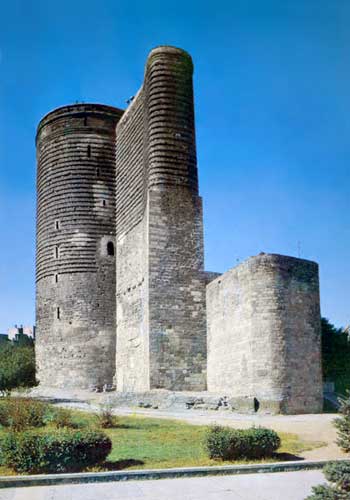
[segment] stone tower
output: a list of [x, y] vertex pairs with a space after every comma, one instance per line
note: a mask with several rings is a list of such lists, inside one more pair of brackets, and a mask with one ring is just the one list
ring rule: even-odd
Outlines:
[[203, 269], [203, 241], [202, 202], [198, 192], [192, 77], [193, 67], [191, 58], [185, 51], [172, 47], [159, 47], [151, 51], [146, 64], [144, 84], [117, 125], [116, 160], [117, 170], [116, 208], [117, 288], [117, 363], [116, 379], [118, 391], [141, 391], [157, 388], [176, 390], [204, 390], [206, 386], [205, 276]]
[[318, 267], [316, 263], [287, 256], [260, 253], [221, 275], [204, 271], [202, 203], [198, 188], [193, 92], [193, 64], [189, 54], [175, 47], [161, 46], [151, 51], [146, 62], [143, 84], [125, 112], [109, 106], [93, 104], [80, 104], [59, 108], [42, 118], [37, 131], [37, 330], [36, 353], [40, 385], [67, 388], [95, 388], [114, 383], [118, 391], [138, 394], [156, 389], [172, 391], [209, 391], [209, 398], [226, 396], [233, 408], [289, 413], [318, 412], [322, 407], [322, 385]]
[[78, 104], [59, 108], [45, 116], [39, 124], [37, 134], [37, 213], [36, 310], [37, 326], [36, 355], [38, 370], [38, 378], [42, 384], [48, 386], [89, 388], [112, 383], [115, 370], [115, 142], [115, 127], [122, 114], [121, 110], [108, 106], [93, 104]]
[[208, 391], [229, 393], [236, 408], [246, 408], [255, 403], [255, 410], [267, 410], [279, 413], [312, 413], [322, 411], [323, 398], [322, 389], [320, 309], [318, 266], [315, 262], [282, 255], [262, 253], [247, 260], [211, 282], [207, 287], [208, 361]]

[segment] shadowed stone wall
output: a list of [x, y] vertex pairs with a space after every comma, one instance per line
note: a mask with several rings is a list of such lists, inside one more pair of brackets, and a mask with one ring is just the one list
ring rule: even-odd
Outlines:
[[248, 260], [227, 272], [212, 282], [207, 287], [208, 363], [208, 391], [223, 392], [234, 398], [233, 403], [238, 407], [249, 406], [247, 399], [255, 400], [256, 408], [267, 409], [284, 413], [309, 413], [322, 411], [322, 386], [320, 340], [320, 316], [318, 266], [314, 262], [273, 254], [261, 254]]
[[193, 71], [192, 60], [186, 52], [172, 47], [158, 47], [151, 52], [147, 61], [144, 84], [118, 125], [116, 150], [117, 166], [116, 210], [117, 222], [117, 390], [146, 390], [154, 388], [163, 388], [175, 390], [205, 390], [206, 346], [205, 303], [205, 278], [203, 270], [203, 235], [201, 199], [198, 195], [198, 186], [195, 143], [192, 75]]
[[112, 249], [115, 244], [115, 168], [114, 149], [116, 124], [122, 114], [120, 110], [107, 106], [91, 104], [80, 104], [60, 108], [46, 115], [38, 126], [37, 139], [37, 254], [36, 269], [37, 289], [36, 310], [37, 326], [36, 355], [40, 384], [50, 386], [87, 388], [112, 383], [115, 370], [115, 256]]

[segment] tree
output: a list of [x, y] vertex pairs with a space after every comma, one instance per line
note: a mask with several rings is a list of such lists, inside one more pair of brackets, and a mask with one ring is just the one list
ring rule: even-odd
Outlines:
[[[326, 485], [319, 485], [313, 488], [313, 493], [305, 500], [335, 500], [350, 499], [350, 462], [338, 462], [332, 462], [326, 465], [323, 470], [325, 477], [332, 484]], [[341, 401], [341, 406], [339, 411], [341, 416], [333, 421], [337, 430], [338, 437], [337, 442], [344, 452], [350, 453], [350, 396], [349, 396]]]
[[36, 385], [35, 372], [35, 360], [34, 345], [22, 345], [26, 342], [16, 341], [5, 343], [0, 345], [0, 393], [4, 394], [9, 394], [12, 389], [20, 387], [30, 387]]
[[342, 328], [337, 328], [325, 318], [321, 318], [322, 345], [323, 376], [325, 380], [331, 380], [335, 382], [337, 392], [346, 393], [346, 389], [350, 388], [350, 344], [348, 335]]

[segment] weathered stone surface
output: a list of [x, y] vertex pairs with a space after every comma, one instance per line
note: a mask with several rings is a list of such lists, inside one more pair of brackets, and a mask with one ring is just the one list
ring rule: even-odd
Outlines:
[[116, 190], [117, 274], [117, 364], [116, 380], [118, 391], [142, 391], [154, 388], [177, 390], [200, 390], [206, 387], [205, 373], [206, 367], [205, 280], [203, 269], [203, 239], [202, 206], [198, 193], [194, 122], [192, 78], [193, 67], [190, 56], [182, 50], [168, 47], [160, 47], [152, 51], [147, 61], [144, 84], [117, 126], [116, 137], [117, 186]]
[[320, 320], [318, 266], [314, 262], [273, 254], [261, 254], [248, 260], [227, 272], [212, 282], [207, 287], [208, 359], [208, 391], [223, 392], [232, 396], [231, 405], [243, 406], [242, 398], [247, 398], [248, 406], [259, 408], [272, 408], [276, 411], [287, 413], [296, 413], [317, 412], [322, 410], [322, 385], [320, 343]]
[[66, 387], [72, 386], [89, 388], [112, 383], [115, 370], [115, 255], [108, 255], [107, 244], [115, 245], [115, 162], [114, 158], [115, 126], [123, 111], [108, 106], [89, 104], [80, 104], [60, 108], [46, 115], [39, 124], [37, 135], [37, 155], [38, 159], [37, 182], [38, 193], [37, 206], [37, 258], [36, 269], [37, 279], [36, 316], [37, 328], [36, 355], [38, 370], [38, 378], [43, 385]]

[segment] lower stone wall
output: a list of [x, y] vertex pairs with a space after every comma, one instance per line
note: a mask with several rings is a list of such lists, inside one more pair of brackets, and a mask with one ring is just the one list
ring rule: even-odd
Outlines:
[[154, 189], [149, 191], [149, 318], [150, 340], [150, 379], [151, 389], [186, 390], [200, 391], [206, 389], [206, 345], [205, 274], [203, 270], [203, 236], [201, 199], [186, 188], [172, 186], [171, 189]]
[[117, 290], [116, 298], [117, 302], [116, 314], [117, 328], [116, 357], [116, 386], [118, 391], [146, 391], [150, 388], [149, 375], [149, 344], [148, 321], [148, 283], [147, 236], [147, 212], [142, 221], [126, 234], [118, 237], [116, 245], [117, 251], [117, 276], [116, 280]]
[[253, 400], [256, 410], [262, 408], [284, 413], [310, 413], [322, 411], [322, 390], [318, 264], [309, 261], [273, 254], [261, 254], [250, 259], [219, 277], [207, 286], [208, 391], [225, 393], [233, 399], [234, 405], [244, 407], [246, 401], [250, 407]]
[[[61, 274], [56, 284], [55, 277], [49, 276], [38, 281], [37, 286], [37, 306], [36, 353], [37, 375], [40, 385], [49, 387], [93, 389], [112, 384], [115, 371], [115, 295], [111, 293], [111, 287], [115, 287], [114, 266], [111, 272], [110, 266], [103, 270], [101, 265], [99, 273], [83, 273]], [[58, 318], [57, 311], [58, 306], [61, 312]]]

